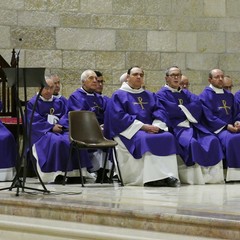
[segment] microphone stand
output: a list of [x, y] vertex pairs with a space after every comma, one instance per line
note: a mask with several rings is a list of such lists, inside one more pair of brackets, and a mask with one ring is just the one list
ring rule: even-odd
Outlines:
[[[20, 134], [20, 119], [19, 114], [21, 107], [20, 109], [19, 92], [19, 61], [20, 49], [16, 55], [15, 62], [16, 60], [15, 64], [16, 80], [15, 78], [16, 83], [15, 88], [15, 96], [16, 110], [17, 124], [17, 128], [16, 147], [17, 151], [16, 168], [16, 174], [14, 178], [11, 187], [9, 188], [10, 192], [15, 186], [17, 189], [16, 196], [19, 196], [19, 188], [23, 186], [20, 177], [21, 165], [23, 158], [23, 152], [22, 152], [21, 156], [19, 152], [20, 146], [20, 142], [19, 138]], [[22, 124], [24, 124], [23, 121]]]
[[[46, 188], [36, 168], [36, 166], [34, 163], [34, 169], [42, 185], [43, 189], [39, 189], [28, 187], [25, 186], [26, 174], [26, 155], [24, 159], [24, 155], [26, 152], [27, 140], [29, 140], [30, 159], [33, 163], [32, 148], [30, 148], [31, 142], [31, 129], [32, 121], [37, 102], [38, 99], [43, 88], [43, 85], [37, 97], [31, 117], [29, 128], [30, 130], [28, 132], [27, 125], [27, 105], [26, 76], [23, 77], [24, 87], [25, 114], [25, 118], [24, 116], [21, 105], [19, 95], [19, 61], [20, 49], [17, 54], [16, 56], [15, 81], [15, 88], [16, 106], [17, 128], [16, 146], [17, 150], [16, 169], [16, 174], [14, 178], [10, 187], [0, 189], [0, 191], [3, 190], [9, 189], [10, 191], [14, 188], [17, 188], [16, 196], [19, 196], [19, 189], [21, 188], [23, 193], [25, 188], [26, 189], [38, 191], [46, 193], [51, 193]], [[20, 129], [20, 120], [19, 111], [21, 114], [23, 133], [23, 147], [21, 155], [20, 155], [19, 151], [20, 147], [19, 141]], [[23, 180], [20, 179], [20, 175], [22, 164], [23, 162]]]

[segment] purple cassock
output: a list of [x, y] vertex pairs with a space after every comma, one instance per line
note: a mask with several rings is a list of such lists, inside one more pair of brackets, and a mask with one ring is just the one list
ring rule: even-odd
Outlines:
[[59, 94], [60, 95], [55, 95], [53, 96], [61, 100], [62, 102], [63, 100], [63, 102], [67, 107], [67, 98]]
[[234, 124], [235, 121], [240, 120], [239, 112], [239, 106], [236, 105], [234, 101], [234, 95], [228, 91], [223, 89], [221, 93], [217, 93], [210, 87], [206, 87], [203, 91], [199, 96], [201, 101], [203, 105], [204, 119], [204, 123], [211, 132], [215, 132], [219, 139], [222, 145], [225, 156], [226, 163], [226, 167], [235, 168], [240, 168], [240, 156], [239, 152], [240, 142], [240, 133], [232, 133], [227, 130], [226, 129], [227, 124]]
[[[66, 107], [64, 103], [59, 99], [54, 97], [51, 101], [45, 101], [39, 97], [34, 114], [32, 125], [31, 138], [32, 145], [35, 144], [38, 157], [38, 162], [42, 172], [47, 172], [66, 171], [66, 163], [69, 156], [69, 151], [70, 145], [69, 136], [68, 132], [57, 133], [51, 132], [54, 125], [49, 119], [57, 117], [56, 123], [66, 112]], [[36, 95], [28, 102], [27, 109], [28, 119], [30, 120], [34, 104], [36, 100]], [[82, 167], [92, 167], [88, 166], [89, 162], [87, 152], [81, 150], [81, 154]], [[68, 172], [74, 169], [78, 169], [78, 163], [74, 156], [74, 160], [69, 165]]]
[[63, 118], [61, 119], [60, 123], [66, 127], [68, 126], [68, 112], [70, 111], [83, 110], [95, 112], [96, 116], [98, 120], [99, 124], [103, 124], [104, 120], [104, 111], [106, 106], [106, 102], [107, 102], [100, 94], [94, 93], [88, 93], [81, 88], [80, 88], [71, 94], [68, 100], [67, 107], [67, 112]]
[[177, 148], [176, 141], [174, 137], [171, 133], [162, 131], [157, 134], [151, 134], [144, 131], [140, 130], [135, 133], [131, 139], [129, 139], [121, 135], [120, 133], [127, 129], [132, 123], [133, 125], [134, 120], [138, 120], [145, 124], [152, 124], [154, 120], [159, 120], [163, 122], [167, 121], [166, 115], [160, 105], [157, 103], [155, 94], [148, 91], [144, 91], [140, 93], [132, 93], [119, 89], [112, 96], [107, 105], [107, 108], [105, 114], [104, 129], [104, 133], [107, 138], [111, 139], [116, 136], [119, 136], [121, 140], [124, 144], [128, 150], [135, 159], [139, 159], [147, 152], [151, 153], [158, 156], [166, 156], [177, 153]]
[[238, 108], [240, 108], [240, 90], [238, 91], [234, 94], [234, 98]]
[[[202, 115], [202, 106], [199, 97], [187, 90], [172, 91], [170, 88], [165, 86], [156, 93], [157, 97], [160, 102], [165, 108], [169, 118], [169, 123], [170, 129], [175, 136], [181, 148], [180, 155], [187, 166], [191, 166], [197, 163], [201, 166], [207, 167], [209, 166], [213, 166], [220, 162], [223, 158], [223, 154], [221, 145], [217, 137], [213, 134], [205, 127], [200, 123]], [[186, 116], [184, 112], [179, 106], [180, 105], [184, 106], [188, 111]], [[188, 114], [194, 118], [192, 121]], [[187, 122], [187, 126], [185, 125], [185, 121]]]
[[[2, 169], [15, 167], [16, 163], [17, 152], [15, 139], [11, 132], [7, 129], [1, 121], [0, 122], [0, 160], [0, 168]], [[0, 101], [0, 109], [2, 108], [2, 104]]]

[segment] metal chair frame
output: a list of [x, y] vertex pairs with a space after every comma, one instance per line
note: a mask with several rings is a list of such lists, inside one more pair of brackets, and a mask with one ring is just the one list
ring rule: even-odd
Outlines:
[[84, 187], [80, 155], [78, 150], [84, 149], [89, 150], [98, 149], [107, 150], [104, 162], [104, 172], [105, 170], [109, 155], [111, 150], [113, 151], [113, 163], [110, 175], [110, 179], [112, 179], [114, 168], [115, 166], [117, 171], [121, 186], [124, 186], [119, 165], [117, 157], [116, 148], [115, 148], [118, 143], [116, 141], [107, 139], [103, 135], [102, 130], [100, 126], [96, 117], [95, 113], [90, 111], [71, 111], [68, 113], [69, 123], [69, 129], [70, 149], [69, 158], [67, 164], [63, 182], [64, 184], [67, 176], [67, 171], [69, 164], [72, 160], [72, 155], [74, 150], [76, 150], [78, 159], [79, 169], [82, 185]]

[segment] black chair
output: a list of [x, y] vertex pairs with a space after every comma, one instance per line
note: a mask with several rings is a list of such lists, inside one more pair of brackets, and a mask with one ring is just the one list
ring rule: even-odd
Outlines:
[[83, 178], [82, 174], [81, 167], [80, 155], [78, 150], [84, 149], [89, 150], [99, 149], [106, 150], [106, 154], [104, 164], [104, 172], [105, 170], [107, 162], [111, 149], [113, 154], [113, 165], [110, 176], [112, 178], [114, 167], [116, 167], [116, 171], [120, 180], [121, 186], [124, 186], [122, 179], [117, 157], [115, 146], [117, 145], [117, 142], [113, 140], [109, 140], [104, 137], [100, 126], [96, 117], [95, 113], [90, 111], [71, 111], [68, 113], [69, 121], [69, 127], [70, 149], [70, 154], [66, 169], [63, 183], [65, 184], [69, 162], [71, 162], [73, 151], [77, 150], [78, 161], [79, 165], [79, 169], [82, 185], [84, 186]]

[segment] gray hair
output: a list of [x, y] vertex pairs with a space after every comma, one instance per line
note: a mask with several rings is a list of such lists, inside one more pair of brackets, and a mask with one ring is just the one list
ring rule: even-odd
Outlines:
[[80, 80], [81, 82], [85, 82], [89, 76], [89, 75], [93, 73], [96, 74], [93, 70], [87, 69], [89, 70], [85, 70], [81, 75]]
[[165, 72], [165, 75], [168, 76], [169, 76], [170, 71], [173, 67], [174, 68], [180, 69], [179, 70], [181, 74], [181, 69], [177, 66], [172, 66], [168, 68], [167, 68]]
[[49, 75], [45, 75], [44, 79], [45, 77], [45, 82], [47, 79], [51, 79], [51, 76]]

